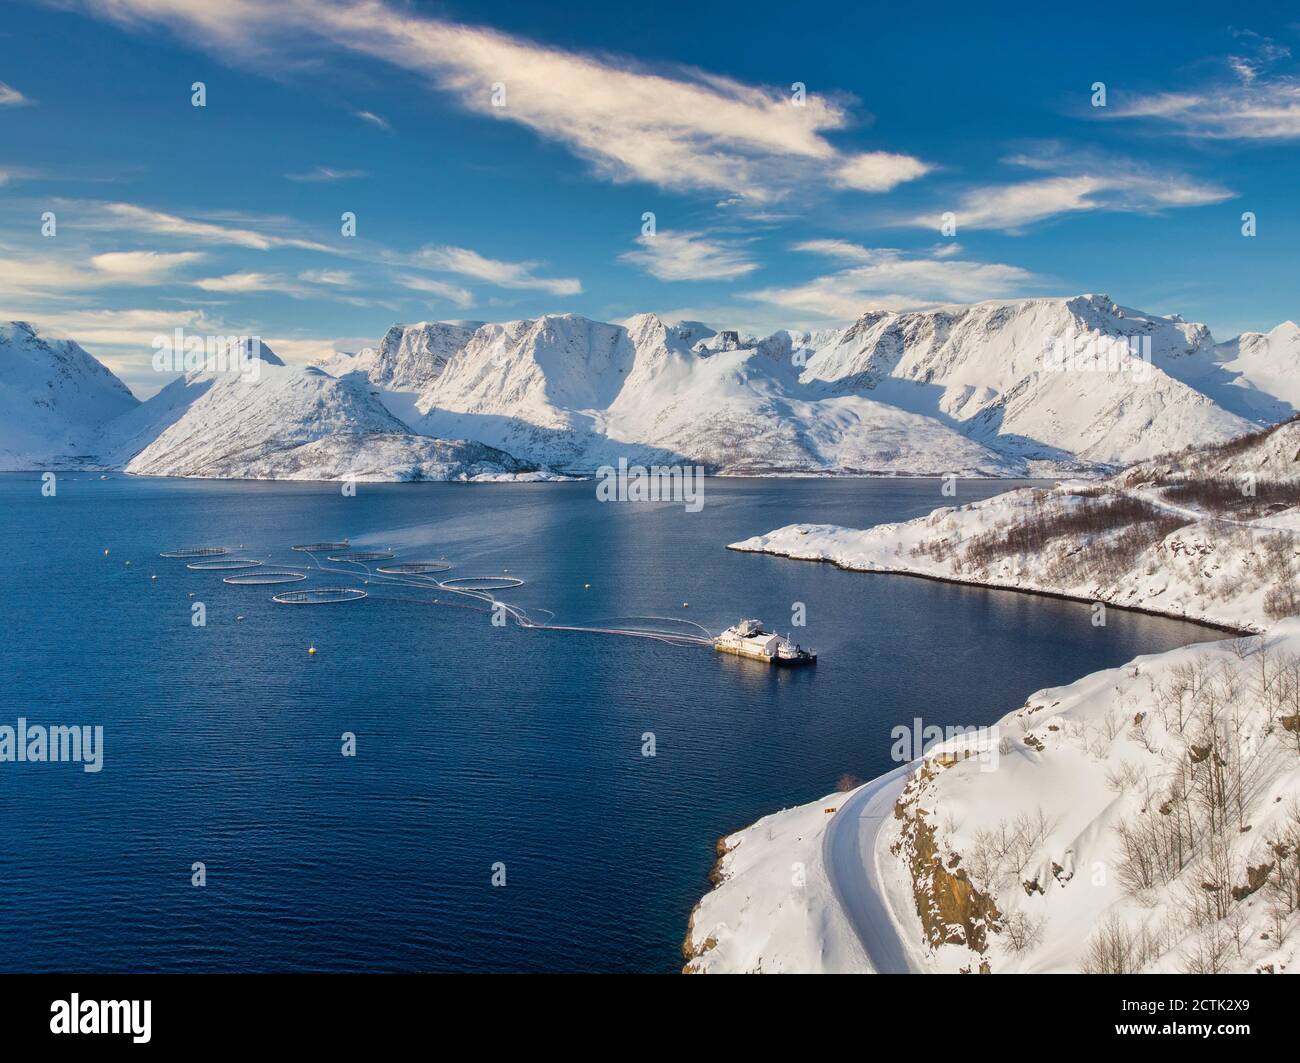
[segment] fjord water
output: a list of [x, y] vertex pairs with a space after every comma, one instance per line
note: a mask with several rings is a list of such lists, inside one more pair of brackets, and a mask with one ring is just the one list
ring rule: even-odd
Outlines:
[[[72, 764], [0, 764], [0, 968], [34, 970], [677, 970], [688, 911], [707, 887], [715, 839], [781, 807], [822, 797], [845, 772], [866, 778], [889, 770], [890, 729], [897, 724], [989, 724], [1037, 690], [1151, 652], [1222, 635], [1187, 623], [1113, 610], [1098, 628], [1087, 605], [726, 551], [725, 544], [797, 520], [862, 526], [920, 515], [943, 503], [936, 480], [708, 480], [701, 513], [666, 504], [598, 504], [592, 484], [360, 485], [355, 498], [330, 485], [60, 476], [56, 497], [43, 497], [37, 474], [0, 475], [0, 522], [10, 559], [3, 585], [0, 722], [104, 725], [103, 769], [93, 775]], [[399, 560], [447, 557], [454, 577], [503, 573], [527, 581], [501, 598], [576, 625], [627, 615], [685, 616], [715, 631], [748, 615], [787, 631], [794, 602], [806, 604], [807, 626], [792, 633], [822, 655], [817, 668], [791, 671], [644, 639], [492, 626], [488, 612], [427, 603], [429, 592], [371, 585], [372, 596], [356, 603], [300, 608], [270, 602], [277, 587], [234, 587], [158, 552], [195, 543], [225, 543], [241, 556], [302, 563], [290, 544], [348, 536], [355, 546], [397, 548]], [[956, 501], [972, 501], [1015, 485], [962, 481]], [[361, 574], [294, 584], [360, 586]], [[341, 756], [342, 733], [356, 734], [356, 757]], [[206, 865], [206, 887], [191, 886], [193, 863]], [[206, 606], [206, 627], [191, 625], [193, 603]], [[493, 865], [505, 864], [506, 886], [492, 886]], [[641, 756], [645, 733], [653, 733], [657, 756]]]

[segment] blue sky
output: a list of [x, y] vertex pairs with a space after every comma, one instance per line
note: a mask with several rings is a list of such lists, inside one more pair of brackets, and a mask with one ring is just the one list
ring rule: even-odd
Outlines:
[[[151, 337], [174, 329], [259, 335], [291, 361], [375, 342], [390, 323], [430, 319], [505, 320], [567, 310], [610, 321], [646, 310], [759, 332], [840, 324], [869, 309], [1101, 290], [1128, 306], [1207, 322], [1219, 339], [1296, 317], [1300, 104], [1300, 28], [1279, 18], [1276, 5], [1081, 6], [1001, 5], [998, 16], [967, 5], [716, 3], [575, 5], [366, 2], [355, 0], [67, 0], [5, 4], [0, 24], [0, 318], [25, 318], [83, 342], [144, 396], [165, 382], [150, 371]], [[342, 212], [356, 214], [356, 236], [341, 235]], [[204, 82], [207, 106], [192, 106], [192, 83]], [[1244, 211], [1256, 214], [1257, 236], [1242, 236]], [[1105, 83], [1106, 106], [1093, 107], [1094, 83]], [[42, 235], [44, 213], [55, 214], [55, 235]], [[655, 215], [654, 237], [642, 234], [645, 212]]]

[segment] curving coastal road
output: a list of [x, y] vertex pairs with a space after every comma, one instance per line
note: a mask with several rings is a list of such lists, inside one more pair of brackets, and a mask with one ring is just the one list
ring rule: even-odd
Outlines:
[[823, 862], [836, 897], [849, 919], [875, 971], [888, 974], [920, 973], [909, 959], [908, 951], [899, 937], [887, 902], [875, 880], [875, 847], [881, 827], [888, 818], [914, 764], [909, 762], [861, 787], [844, 802], [828, 824], [823, 840]]

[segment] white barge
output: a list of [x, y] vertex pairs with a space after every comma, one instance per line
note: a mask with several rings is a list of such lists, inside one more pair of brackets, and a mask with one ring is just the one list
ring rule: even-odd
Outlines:
[[765, 630], [758, 619], [746, 619], [727, 629], [715, 638], [713, 644], [716, 651], [762, 661], [769, 664], [786, 666], [816, 664], [816, 653], [802, 648], [789, 639]]

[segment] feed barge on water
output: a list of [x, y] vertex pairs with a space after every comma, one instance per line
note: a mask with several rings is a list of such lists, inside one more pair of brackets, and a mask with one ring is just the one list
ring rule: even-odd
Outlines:
[[714, 639], [713, 646], [716, 651], [761, 661], [772, 665], [789, 666], [815, 664], [817, 659], [815, 652], [801, 648], [788, 638], [766, 631], [759, 620], [747, 619], [724, 631]]

